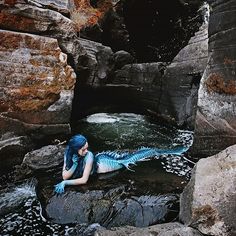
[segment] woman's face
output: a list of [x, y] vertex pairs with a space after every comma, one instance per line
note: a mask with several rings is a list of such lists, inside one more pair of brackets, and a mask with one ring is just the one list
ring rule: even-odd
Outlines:
[[87, 154], [88, 150], [88, 143], [86, 142], [84, 146], [82, 148], [78, 150], [78, 154], [81, 156], [85, 156]]

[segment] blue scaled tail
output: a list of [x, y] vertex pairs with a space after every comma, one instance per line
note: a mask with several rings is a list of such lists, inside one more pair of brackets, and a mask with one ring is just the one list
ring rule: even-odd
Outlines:
[[105, 173], [113, 171], [118, 170], [124, 167], [130, 170], [130, 165], [135, 165], [137, 162], [147, 160], [151, 158], [152, 157], [158, 157], [162, 155], [180, 155], [188, 150], [188, 148], [186, 147], [179, 147], [174, 149], [168, 150], [163, 149], [151, 148], [150, 148], [143, 147], [138, 150], [132, 153], [126, 152], [121, 153], [114, 151], [108, 151], [96, 154], [95, 156], [95, 160], [97, 165], [97, 173]]

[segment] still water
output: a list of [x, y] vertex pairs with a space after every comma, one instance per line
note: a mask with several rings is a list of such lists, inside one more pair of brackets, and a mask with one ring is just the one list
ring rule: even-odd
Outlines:
[[[129, 113], [114, 113], [110, 114], [104, 113], [98, 113], [89, 116], [78, 122], [75, 132], [83, 134], [88, 138], [90, 149], [95, 153], [108, 150], [133, 151], [141, 147], [156, 147], [160, 149], [170, 149], [180, 146], [191, 147], [193, 136], [192, 132], [185, 130], [180, 130], [173, 127], [155, 123], [149, 117], [141, 115]], [[35, 191], [36, 181], [32, 178], [23, 183], [14, 183], [9, 187], [0, 191], [0, 235], [73, 235], [73, 226], [56, 224], [45, 218], [42, 214], [42, 208]], [[136, 166], [132, 167], [134, 171], [133, 172], [125, 170], [113, 176], [111, 175], [107, 177], [100, 176], [96, 181], [100, 184], [101, 188], [110, 188], [127, 182], [131, 183], [137, 194], [156, 194], [172, 192], [177, 192], [182, 190], [181, 184], [186, 184], [188, 178], [193, 165], [183, 156], [164, 156], [140, 163]], [[93, 184], [89, 184], [89, 188], [93, 188]], [[52, 178], [45, 175], [44, 179]], [[49, 187], [53, 188], [53, 185]]]

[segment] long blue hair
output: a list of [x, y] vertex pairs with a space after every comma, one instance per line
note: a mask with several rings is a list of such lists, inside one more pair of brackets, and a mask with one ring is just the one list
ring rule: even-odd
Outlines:
[[83, 135], [77, 134], [78, 135], [74, 135], [69, 141], [65, 151], [65, 156], [66, 166], [68, 167], [72, 166], [72, 158], [74, 154], [77, 154], [78, 156], [78, 150], [80, 149], [86, 144], [87, 140]]

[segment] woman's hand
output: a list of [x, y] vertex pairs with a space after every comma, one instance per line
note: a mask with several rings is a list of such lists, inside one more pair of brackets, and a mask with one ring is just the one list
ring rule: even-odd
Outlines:
[[79, 165], [78, 164], [78, 157], [74, 155], [72, 158], [73, 164]]
[[55, 187], [54, 191], [59, 194], [65, 193], [64, 192], [64, 190], [66, 183], [67, 182], [63, 181], [62, 182], [55, 185], [54, 187]]

